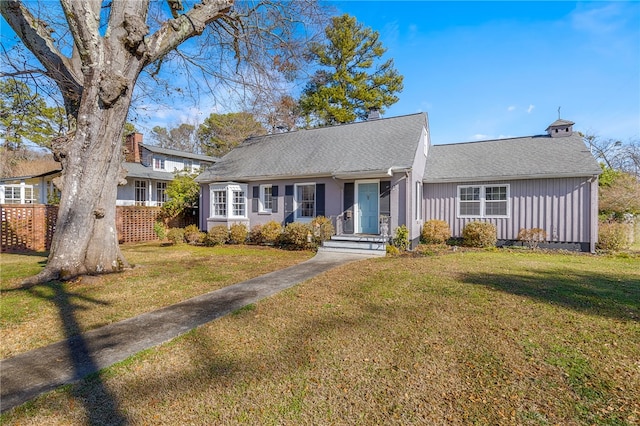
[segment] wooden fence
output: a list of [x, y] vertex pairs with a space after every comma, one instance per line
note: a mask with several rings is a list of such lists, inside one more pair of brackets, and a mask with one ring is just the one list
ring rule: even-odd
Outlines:
[[[57, 206], [37, 204], [20, 205], [16, 204], [0, 205], [1, 226], [0, 237], [0, 252], [45, 251], [49, 249], [55, 228], [58, 210]], [[153, 229], [154, 223], [159, 220], [161, 209], [157, 207], [129, 206], [116, 206], [116, 223], [119, 242], [124, 243], [151, 241], [158, 239]], [[183, 227], [193, 224], [198, 225], [198, 217], [197, 210], [194, 210], [169, 222], [169, 227]]]

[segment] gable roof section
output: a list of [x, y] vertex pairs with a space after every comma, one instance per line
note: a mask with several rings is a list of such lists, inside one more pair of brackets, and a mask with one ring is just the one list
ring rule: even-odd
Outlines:
[[431, 146], [427, 160], [424, 181], [428, 183], [449, 182], [494, 181], [498, 180], [573, 177], [581, 177], [599, 175], [602, 171], [580, 136], [575, 134], [561, 139], [553, 138], [547, 135], [475, 142]]
[[172, 149], [162, 148], [156, 146], [144, 144], [139, 145], [144, 148], [153, 153], [176, 157], [191, 159], [213, 163], [219, 159], [216, 157], [198, 154], [182, 151]]
[[200, 182], [231, 181], [251, 181], [277, 178], [361, 175], [382, 175], [388, 173], [390, 168], [411, 169], [423, 129], [427, 126], [427, 118], [425, 113], [373, 120], [349, 124], [261, 136], [248, 139], [223, 157], [199, 176], [196, 180]]

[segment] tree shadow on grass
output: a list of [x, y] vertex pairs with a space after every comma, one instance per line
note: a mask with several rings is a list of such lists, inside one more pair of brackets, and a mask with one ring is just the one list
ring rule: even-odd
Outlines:
[[[66, 347], [67, 355], [72, 371], [72, 377], [67, 381], [73, 383], [70, 393], [84, 408], [87, 418], [87, 425], [126, 425], [130, 422], [119, 409], [117, 400], [103, 383], [98, 373], [99, 369], [93, 358], [91, 349], [81, 333], [82, 330], [77, 318], [77, 311], [91, 309], [85, 304], [102, 305], [108, 304], [100, 300], [66, 290], [65, 283], [54, 281], [45, 284], [8, 290], [2, 292], [19, 291], [27, 291], [36, 297], [51, 301], [56, 305], [66, 339], [62, 342]], [[78, 382], [90, 375], [91, 387], [83, 386], [82, 382]]]
[[462, 282], [481, 285], [508, 293], [526, 297], [571, 309], [580, 312], [623, 320], [640, 321], [640, 280], [630, 276], [618, 276], [576, 271], [533, 271], [528, 274], [498, 273], [471, 273], [463, 275]]

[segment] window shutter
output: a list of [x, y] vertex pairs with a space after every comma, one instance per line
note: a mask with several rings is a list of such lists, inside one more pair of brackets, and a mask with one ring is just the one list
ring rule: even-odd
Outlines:
[[390, 195], [391, 181], [380, 181], [380, 203], [379, 208], [381, 216], [382, 215], [390, 216], [391, 213], [390, 208]]
[[316, 184], [316, 216], [325, 216], [325, 184]]
[[278, 211], [278, 198], [277, 200], [278, 194], [278, 186], [274, 185], [272, 187], [272, 197], [273, 201], [272, 206], [272, 213], [277, 213]]
[[285, 185], [285, 195], [284, 199], [285, 217], [285, 224], [294, 222], [293, 206], [294, 188], [294, 185]]
[[354, 221], [353, 217], [354, 213], [354, 183], [344, 183], [344, 189], [343, 202], [345, 211], [343, 215], [343, 232], [346, 234], [354, 234]]
[[259, 186], [253, 186], [252, 189], [253, 194], [252, 201], [252, 212], [258, 212], [259, 208], [259, 202], [260, 190]]

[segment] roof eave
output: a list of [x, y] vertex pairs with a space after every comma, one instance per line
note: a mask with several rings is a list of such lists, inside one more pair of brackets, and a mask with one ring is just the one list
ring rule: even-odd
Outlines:
[[595, 171], [592, 173], [585, 172], [577, 173], [551, 174], [540, 174], [518, 175], [490, 176], [462, 177], [454, 177], [430, 179], [428, 178], [423, 179], [423, 183], [444, 183], [467, 182], [490, 181], [523, 180], [543, 179], [566, 178], [576, 178], [580, 177], [585, 178], [590, 178], [599, 176], [602, 171]]

